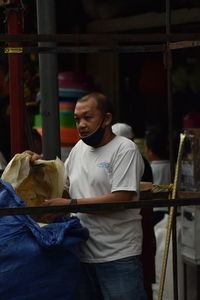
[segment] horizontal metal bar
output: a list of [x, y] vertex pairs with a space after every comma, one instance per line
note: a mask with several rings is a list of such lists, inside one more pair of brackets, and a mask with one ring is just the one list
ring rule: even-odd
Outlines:
[[[57, 46], [59, 47], [23, 47], [23, 52], [20, 52], [21, 55], [21, 53], [25, 54], [30, 53], [39, 53], [43, 54], [48, 53], [81, 53], [85, 54], [90, 53], [108, 53], [112, 52], [123, 53], [127, 53], [148, 52], [163, 52], [165, 49], [165, 45], [145, 45], [143, 46], [102, 46], [97, 47], [93, 46], [87, 46], [83, 47], [76, 46], [71, 47], [69, 46], [63, 47]], [[10, 53], [7, 49], [9, 48], [4, 48], [0, 47], [0, 52], [9, 53]], [[14, 53], [19, 54], [19, 49], [20, 48], [16, 47], [16, 52], [14, 51], [15, 47], [12, 47], [12, 54]]]
[[5, 208], [0, 208], [0, 216], [11, 215], [21, 215], [25, 214], [29, 215], [36, 214], [40, 215], [50, 213], [84, 212], [94, 211], [115, 210], [130, 209], [143, 208], [162, 207], [166, 207], [175, 206], [173, 207], [181, 206], [200, 205], [200, 198], [194, 198], [190, 199], [174, 199], [170, 200], [166, 199], [146, 200], [135, 201], [127, 202], [103, 203], [82, 204], [74, 205], [59, 206], [39, 207], [27, 207]]
[[108, 33], [102, 34], [101, 33], [97, 34], [89, 34], [91, 33], [84, 34], [80, 34], [74, 33], [76, 34], [57, 34], [53, 35], [43, 34], [19, 34], [15, 35], [9, 34], [0, 34], [0, 42], [27, 42], [31, 43], [46, 42], [52, 42], [78, 44], [86, 43], [91, 44], [96, 43], [100, 44], [102, 43], [106, 43], [110, 44], [114, 42], [121, 43], [127, 43], [129, 44], [135, 42], [135, 43], [148, 42], [164, 42], [179, 41], [200, 40], [200, 33], [173, 33], [169, 34], [163, 33], [134, 34], [112, 34]]
[[[122, 46], [111, 45], [113, 46], [68, 46], [46, 47], [36, 47], [38, 46], [31, 47], [27, 46], [23, 47], [11, 46], [13, 47], [0, 47], [0, 53], [2, 52], [6, 54], [16, 54], [39, 53], [43, 54], [52, 53], [63, 53], [67, 54], [76, 53], [80, 53], [84, 54], [91, 53], [109, 53], [113, 52], [120, 53], [143, 53], [166, 52], [166, 44], [161, 44], [159, 45], [148, 45]], [[200, 41], [181, 41], [183, 42], [170, 43], [168, 47], [172, 50], [187, 48], [192, 47], [200, 47]]]

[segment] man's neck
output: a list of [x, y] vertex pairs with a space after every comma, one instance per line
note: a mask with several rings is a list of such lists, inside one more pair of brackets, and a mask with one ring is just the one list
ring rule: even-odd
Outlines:
[[100, 147], [105, 145], [109, 143], [115, 136], [115, 135], [110, 128], [109, 128], [105, 130], [105, 133], [103, 138], [101, 142], [97, 147]]

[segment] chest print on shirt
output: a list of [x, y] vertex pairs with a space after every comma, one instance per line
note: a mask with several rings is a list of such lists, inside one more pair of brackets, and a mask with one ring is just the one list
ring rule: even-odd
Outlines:
[[106, 162], [101, 162], [96, 165], [100, 168], [104, 168], [108, 170], [110, 173], [111, 171], [111, 167], [110, 163]]

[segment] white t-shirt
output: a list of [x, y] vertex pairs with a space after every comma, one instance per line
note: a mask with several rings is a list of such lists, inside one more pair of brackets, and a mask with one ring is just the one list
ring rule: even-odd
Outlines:
[[153, 177], [153, 182], [154, 184], [163, 185], [167, 185], [171, 183], [171, 176], [170, 165], [170, 161], [168, 160], [156, 160], [151, 162], [151, 165]]
[[[151, 162], [151, 165], [153, 177], [153, 184], [162, 185], [169, 185], [171, 182], [171, 178], [170, 161], [168, 160], [156, 160]], [[166, 207], [156, 207], [152, 210], [155, 211], [163, 211], [168, 212], [168, 208]], [[163, 190], [163, 192], [167, 192], [167, 190]]]
[[[65, 163], [66, 169], [68, 176], [66, 187], [68, 186], [68, 190], [71, 198], [89, 198], [111, 193], [115, 191], [136, 191], [139, 195], [139, 183], [144, 170], [144, 164], [140, 153], [135, 144], [125, 137], [117, 136], [114, 139], [104, 146], [96, 148], [90, 147], [80, 140], [71, 151], [69, 156]], [[130, 256], [141, 254], [142, 234], [140, 209], [126, 209], [126, 210], [99, 215], [83, 213], [77, 214], [81, 221], [82, 225], [88, 228], [90, 233], [89, 239], [85, 242], [81, 243], [80, 248], [80, 257], [81, 261], [90, 263], [110, 261]], [[137, 200], [138, 196], [132, 200]]]

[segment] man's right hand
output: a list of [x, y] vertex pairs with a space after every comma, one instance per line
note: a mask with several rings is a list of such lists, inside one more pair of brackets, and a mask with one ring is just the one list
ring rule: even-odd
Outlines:
[[23, 151], [31, 156], [31, 162], [33, 162], [39, 159], [42, 159], [42, 156], [36, 153], [31, 151], [32, 150], [25, 150], [27, 151]]

